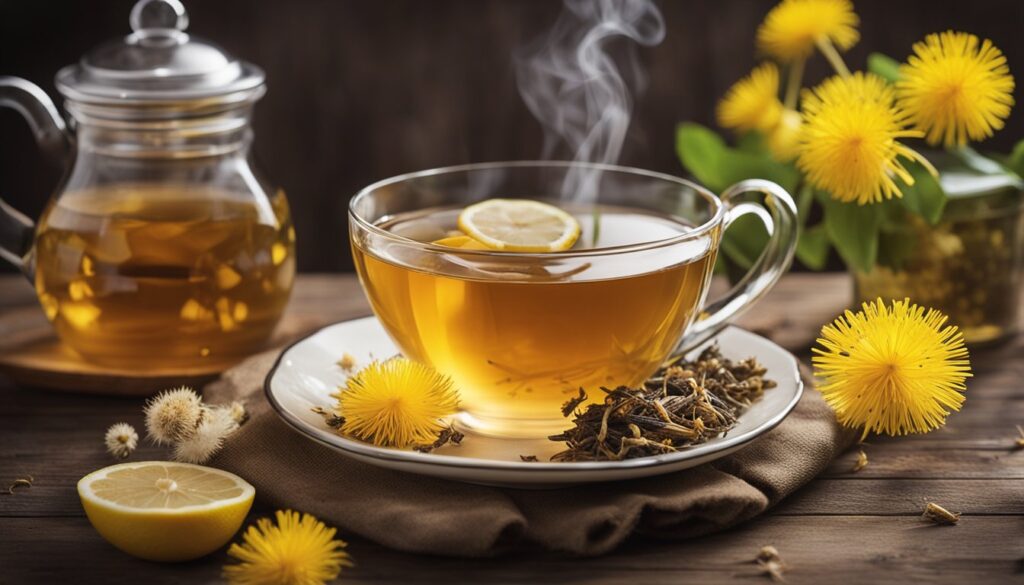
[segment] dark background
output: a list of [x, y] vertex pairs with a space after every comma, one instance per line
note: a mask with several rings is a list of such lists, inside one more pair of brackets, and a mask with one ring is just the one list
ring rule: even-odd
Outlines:
[[[538, 158], [543, 134], [516, 92], [511, 53], [547, 29], [561, 11], [561, 2], [550, 0], [185, 0], [191, 19], [190, 33], [215, 41], [240, 58], [260, 64], [267, 72], [269, 92], [255, 109], [256, 157], [265, 173], [288, 191], [299, 237], [299, 269], [306, 271], [351, 270], [345, 214], [346, 201], [361, 187], [380, 178], [417, 169], [476, 161]], [[774, 0], [661, 0], [668, 35], [659, 47], [640, 51], [650, 80], [646, 93], [636, 99], [634, 119], [621, 163], [678, 174], [683, 172], [674, 154], [674, 127], [683, 119], [712, 124], [715, 102], [728, 87], [754, 65], [753, 38], [756, 27]], [[0, 73], [26, 77], [57, 97], [52, 80], [56, 71], [105, 39], [126, 34], [132, 0], [0, 0]], [[990, 38], [1006, 55], [1019, 83], [1024, 82], [1024, 0], [935, 1], [856, 1], [862, 39], [846, 57], [852, 68], [863, 67], [868, 51], [880, 51], [902, 60], [924, 34], [951, 28]], [[16, 113], [0, 110], [0, 196], [32, 217], [37, 216], [58, 179], [39, 158], [28, 129]], [[1005, 129], [981, 148], [1005, 150], [1024, 135], [1024, 114], [1018, 106]], [[814, 81], [828, 72], [820, 56], [810, 66], [808, 79]]]

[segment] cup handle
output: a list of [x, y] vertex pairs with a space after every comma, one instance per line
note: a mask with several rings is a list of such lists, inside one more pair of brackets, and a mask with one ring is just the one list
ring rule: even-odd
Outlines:
[[[791, 196], [775, 183], [758, 178], [739, 182], [725, 190], [720, 197], [725, 207], [725, 216], [722, 229], [722, 235], [736, 219], [747, 214], [755, 215], [763, 222], [769, 234], [769, 240], [764, 250], [746, 275], [729, 291], [721, 298], [704, 306], [700, 318], [692, 324], [677, 346], [675, 353], [685, 353], [705, 342], [720, 332], [729, 322], [744, 312], [767, 292], [789, 268], [796, 250], [798, 231], [797, 208]], [[757, 203], [741, 200], [741, 196], [750, 193], [764, 195], [764, 203]]]
[[[60, 167], [66, 167], [68, 158], [73, 148], [71, 139], [64, 122], [52, 101], [41, 88], [23, 79], [7, 76], [0, 76], [0, 107], [9, 107], [19, 112], [29, 124], [39, 146], [46, 158]], [[32, 269], [31, 254], [34, 226], [30, 219], [13, 209], [0, 198], [0, 258], [11, 262], [31, 278]]]

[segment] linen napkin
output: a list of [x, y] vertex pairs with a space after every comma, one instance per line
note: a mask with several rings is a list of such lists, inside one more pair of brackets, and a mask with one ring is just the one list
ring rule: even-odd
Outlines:
[[207, 386], [203, 394], [211, 404], [242, 400], [251, 417], [233, 436], [211, 464], [235, 473], [253, 483], [262, 502], [314, 514], [327, 523], [395, 549], [412, 552], [469, 557], [495, 555], [525, 543], [581, 555], [597, 555], [611, 550], [634, 532], [663, 538], [684, 538], [721, 530], [757, 516], [821, 472], [832, 459], [852, 443], [853, 434], [839, 428], [830, 410], [810, 385], [794, 411], [778, 427], [734, 454], [699, 467], [645, 479], [544, 490], [517, 490], [473, 485], [388, 470], [352, 460], [293, 431], [271, 409], [262, 391], [263, 380], [276, 358], [277, 351], [257, 355], [225, 373], [221, 379]]

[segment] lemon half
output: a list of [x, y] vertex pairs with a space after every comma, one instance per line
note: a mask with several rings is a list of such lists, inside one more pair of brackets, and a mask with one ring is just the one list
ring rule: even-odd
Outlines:
[[580, 236], [580, 225], [574, 217], [555, 206], [537, 201], [522, 199], [491, 199], [466, 207], [458, 217], [458, 226], [463, 232], [492, 249], [513, 252], [555, 252], [569, 250]]
[[239, 529], [253, 503], [255, 488], [236, 475], [217, 469], [184, 463], [151, 461], [119, 464], [100, 469], [83, 477], [78, 483], [78, 491], [87, 516], [94, 527], [106, 540], [123, 551], [144, 559], [158, 561], [183, 561], [197, 558], [213, 552], [228, 542]]

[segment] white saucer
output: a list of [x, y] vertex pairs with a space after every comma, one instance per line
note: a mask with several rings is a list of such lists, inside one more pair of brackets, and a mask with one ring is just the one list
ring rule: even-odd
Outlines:
[[[395, 355], [398, 351], [375, 317], [368, 317], [327, 326], [285, 349], [266, 378], [265, 391], [271, 405], [286, 423], [310, 438], [363, 462], [391, 469], [465, 482], [525, 488], [552, 487], [583, 483], [621, 480], [663, 474], [699, 465], [734, 452], [779, 424], [796, 405], [803, 391], [796, 357], [767, 339], [736, 327], [729, 327], [716, 338], [725, 356], [738, 360], [753, 355], [769, 369], [767, 376], [779, 384], [741, 416], [736, 427], [729, 434], [682, 451], [614, 462], [547, 462], [550, 456], [564, 448], [563, 444], [543, 439], [507, 439], [470, 435], [459, 445], [447, 446], [429, 453], [378, 447], [339, 435], [325, 424], [323, 418], [310, 410], [317, 406], [329, 408], [335, 401], [329, 396], [345, 383], [346, 375], [336, 364], [343, 353], [349, 353], [361, 364]], [[523, 462], [520, 455], [537, 457], [540, 462]]]

